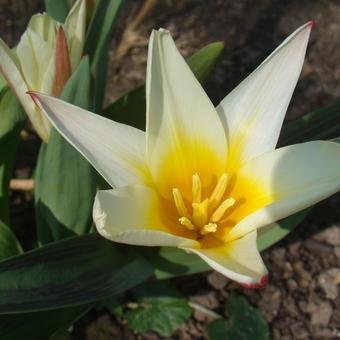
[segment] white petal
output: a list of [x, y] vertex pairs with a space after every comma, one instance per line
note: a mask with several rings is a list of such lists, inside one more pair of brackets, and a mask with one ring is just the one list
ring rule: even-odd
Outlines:
[[29, 117], [38, 134], [44, 141], [48, 140], [50, 129], [50, 125], [48, 121], [42, 116], [40, 111], [31, 99], [26, 93], [28, 90], [28, 88], [22, 74], [21, 73], [19, 63], [16, 57], [4, 42], [0, 38], [0, 71], [6, 79], [8, 83], [25, 110]]
[[33, 31], [51, 47], [55, 47], [55, 42], [56, 32], [57, 22], [51, 17], [47, 14], [46, 13], [40, 14], [41, 13], [34, 15], [33, 15], [30, 20], [28, 26], [32, 31]]
[[54, 77], [54, 67], [49, 66], [54, 64], [55, 50], [49, 46], [49, 44], [45, 41], [36, 33], [29, 28], [25, 32], [22, 36], [18, 45], [16, 51], [25, 80], [30, 90], [41, 91], [51, 95]]
[[197, 249], [188, 249], [195, 253], [205, 261], [214, 269], [229, 278], [240, 283], [241, 284], [250, 288], [259, 288], [267, 282], [267, 270], [257, 249], [256, 230], [239, 239], [226, 244], [223, 246], [217, 248]]
[[83, 49], [85, 41], [86, 17], [86, 0], [78, 0], [74, 5], [70, 11], [66, 19], [65, 24], [65, 32], [68, 39], [68, 44], [70, 56], [72, 71], [74, 71], [78, 64], [81, 58], [83, 53]]
[[224, 171], [225, 167], [227, 148], [224, 130], [216, 111], [206, 94], [177, 49], [168, 31], [161, 29], [152, 32], [149, 44], [146, 87], [147, 99], [147, 153], [150, 170], [154, 179], [163, 195], [167, 196], [171, 195], [171, 187], [178, 187], [185, 192], [190, 192], [192, 174], [197, 172], [205, 182], [202, 186], [209, 185], [214, 176], [218, 176]]
[[274, 150], [278, 139], [284, 117], [293, 92], [300, 74], [312, 25], [311, 21], [298, 29], [285, 40], [264, 62], [226, 97], [222, 101], [217, 108], [219, 114], [227, 132], [230, 158], [228, 163], [231, 168], [237, 167], [242, 163], [268, 151]]
[[31, 94], [52, 124], [97, 170], [108, 182], [112, 187], [126, 185], [131, 183], [144, 182], [148, 180], [148, 172], [145, 161], [145, 133], [128, 125], [120, 124], [65, 102], [59, 99], [39, 93], [32, 93]]
[[117, 242], [137, 245], [152, 246], [171, 246], [175, 247], [186, 246], [198, 246], [197, 242], [185, 237], [188, 233], [185, 228], [177, 227], [171, 229], [175, 231], [179, 229], [177, 235], [170, 232], [169, 227], [172, 223], [163, 213], [162, 200], [158, 193], [149, 187], [140, 185], [132, 185], [111, 190], [97, 192], [93, 210], [93, 217], [97, 228], [100, 234], [106, 238]]
[[255, 182], [259, 183], [267, 194], [272, 197], [272, 203], [262, 208], [255, 211], [243, 219], [231, 230], [226, 239], [231, 240], [240, 237], [249, 232], [257, 228], [262, 227], [281, 219], [310, 206], [337, 192], [340, 188], [340, 145], [334, 142], [318, 141], [314, 141], [281, 148], [258, 157], [247, 163], [240, 171], [238, 175], [241, 178], [250, 178]]

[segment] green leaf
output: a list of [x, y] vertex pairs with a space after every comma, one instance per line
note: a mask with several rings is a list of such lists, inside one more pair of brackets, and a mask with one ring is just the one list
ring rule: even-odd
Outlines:
[[261, 340], [270, 340], [270, 333], [268, 325], [258, 310], [250, 305], [244, 297], [235, 295], [231, 295], [228, 300], [226, 306], [226, 311], [229, 317], [227, 321], [222, 319], [214, 320], [208, 327], [208, 335], [210, 340], [218, 340], [222, 339], [229, 340], [235, 340], [233, 339], [244, 340], [254, 339]]
[[69, 307], [103, 300], [132, 288], [149, 278], [152, 274], [152, 269], [147, 261], [133, 253], [133, 248], [108, 241], [96, 234], [89, 234], [72, 238], [53, 243], [12, 258], [0, 262], [0, 314], [20, 313]]
[[[96, 187], [95, 172], [91, 166], [78, 151], [73, 148], [55, 129], [52, 129], [48, 144], [42, 144], [39, 154], [38, 159], [35, 177], [35, 192], [36, 218], [38, 233], [38, 238], [41, 244], [45, 244], [53, 241], [72, 236], [76, 234], [84, 234], [90, 230], [92, 222], [92, 208]], [[67, 83], [62, 93], [61, 98], [80, 107], [87, 108], [89, 104], [90, 92], [90, 67], [88, 58], [83, 58], [75, 72]]]
[[5, 87], [0, 92], [0, 117], [1, 121], [0, 128], [0, 259], [12, 256], [22, 252], [22, 249], [19, 242], [9, 227], [9, 183], [12, 175], [17, 146], [20, 139], [20, 132], [23, 126], [26, 116], [18, 101], [9, 88]]
[[286, 236], [299, 225], [310, 212], [312, 208], [308, 208], [303, 210], [288, 217], [282, 220], [262, 228], [258, 229], [258, 238], [257, 242], [259, 251], [265, 250]]
[[3, 222], [0, 221], [0, 260], [13, 256], [14, 256], [22, 252], [22, 250], [21, 246], [19, 242], [10, 228], [6, 226]]
[[6, 86], [7, 88], [7, 82], [4, 77], [0, 74], [0, 92], [2, 92], [5, 88]]
[[0, 118], [1, 122], [0, 127], [0, 220], [9, 225], [9, 182], [12, 175], [17, 146], [20, 139], [20, 131], [22, 130], [26, 115], [18, 101], [9, 88], [6, 88], [0, 92]]
[[88, 28], [85, 42], [84, 53], [90, 56], [91, 64], [91, 69], [94, 80], [94, 111], [100, 111], [101, 109], [105, 93], [107, 72], [108, 50], [113, 28], [115, 22], [121, 6], [124, 0], [97, 0], [95, 10]]
[[137, 303], [133, 304], [136, 308], [127, 312], [124, 316], [130, 328], [137, 332], [145, 332], [151, 330], [156, 332], [163, 336], [170, 336], [191, 316], [191, 309], [188, 305], [187, 299], [183, 297], [167, 282], [149, 282], [133, 290], [133, 294], [137, 299]]
[[70, 9], [70, 1], [68, 0], [45, 0], [45, 5], [46, 11], [51, 17], [59, 22], [64, 23]]
[[56, 333], [69, 327], [90, 309], [92, 305], [84, 305], [65, 309], [54, 310], [41, 312], [8, 315], [0, 315], [0, 340], [6, 340], [30, 339], [39, 340], [44, 340], [48, 339]]
[[195, 53], [187, 59], [187, 63], [188, 63], [192, 71], [196, 77], [201, 83], [205, 81], [211, 73], [220, 58], [221, 55], [224, 50], [224, 42], [215, 42], [210, 44], [209, 44]]
[[[103, 115], [118, 122], [130, 125], [145, 131], [146, 119], [145, 86], [141, 86], [123, 96], [104, 110]], [[199, 81], [203, 82], [208, 76], [217, 62], [224, 48], [223, 43], [218, 42], [207, 45], [190, 57], [187, 61], [190, 67]]]
[[338, 101], [329, 106], [305, 115], [295, 120], [284, 125], [280, 136], [279, 145], [280, 146], [320, 139], [325, 140], [334, 138], [340, 136], [340, 101]]

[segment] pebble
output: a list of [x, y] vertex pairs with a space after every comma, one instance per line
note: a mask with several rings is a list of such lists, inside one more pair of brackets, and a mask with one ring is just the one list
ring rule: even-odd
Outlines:
[[340, 259], [340, 246], [338, 246], [334, 248], [334, 252], [336, 257], [339, 259]]
[[332, 268], [323, 272], [317, 277], [317, 281], [318, 285], [325, 294], [327, 299], [335, 300], [338, 296], [338, 288], [337, 286], [340, 282], [340, 269], [336, 268]]
[[208, 282], [214, 289], [221, 290], [227, 285], [228, 281], [228, 280], [226, 277], [215, 271], [212, 272], [207, 275], [207, 280]]
[[327, 326], [330, 320], [333, 313], [333, 309], [331, 304], [329, 302], [325, 301], [321, 301], [314, 310], [311, 315], [311, 325]]
[[291, 327], [291, 332], [295, 340], [296, 339], [308, 339], [309, 337], [309, 333], [307, 329], [302, 322], [295, 322]]
[[333, 226], [328, 228], [313, 236], [315, 237], [312, 237], [316, 240], [321, 241], [330, 245], [335, 246], [340, 246], [340, 226], [336, 225]]
[[210, 292], [205, 293], [198, 295], [197, 295], [190, 297], [190, 300], [196, 303], [200, 304], [205, 307], [210, 309], [214, 309], [219, 307], [219, 302], [216, 296], [216, 293], [212, 291]]
[[321, 242], [313, 239], [308, 239], [304, 244], [305, 248], [306, 248], [316, 255], [320, 257], [327, 255], [331, 252], [332, 252], [332, 247]]
[[272, 285], [268, 284], [266, 288], [261, 291], [261, 298], [258, 305], [265, 319], [269, 322], [271, 322], [277, 315], [280, 309], [281, 303], [281, 290], [276, 287]]

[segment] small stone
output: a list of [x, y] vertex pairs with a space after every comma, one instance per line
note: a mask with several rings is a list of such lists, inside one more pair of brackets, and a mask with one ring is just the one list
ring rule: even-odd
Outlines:
[[216, 297], [216, 296], [215, 292], [209, 292], [205, 293], [193, 296], [189, 299], [192, 301], [210, 309], [215, 309], [219, 307], [219, 303]]
[[302, 288], [308, 288], [310, 283], [310, 281], [305, 279], [301, 279], [299, 282], [299, 286]]
[[207, 275], [207, 280], [208, 282], [214, 289], [221, 290], [227, 285], [228, 281], [228, 280], [226, 277], [215, 271], [212, 272]]
[[268, 284], [261, 292], [261, 298], [258, 305], [265, 319], [269, 322], [271, 322], [277, 315], [281, 305], [281, 291], [276, 287], [272, 285]]
[[325, 302], [321, 301], [312, 313], [311, 316], [311, 325], [327, 326], [331, 318], [333, 313], [333, 309], [330, 303], [326, 301]]
[[295, 291], [298, 287], [298, 285], [296, 281], [292, 279], [289, 279], [287, 282], [288, 289], [291, 291]]
[[305, 247], [313, 253], [319, 257], [327, 255], [332, 252], [332, 247], [321, 242], [313, 239], [308, 239], [304, 244]]
[[295, 339], [305, 339], [309, 338], [309, 333], [307, 329], [302, 322], [295, 322], [291, 327], [291, 331], [294, 338]]
[[336, 257], [339, 259], [340, 259], [340, 246], [338, 246], [334, 248], [334, 252]]
[[299, 251], [301, 244], [300, 242], [295, 242], [291, 244], [288, 247], [289, 251], [293, 256], [297, 256], [299, 255]]
[[340, 246], [340, 226], [336, 225], [333, 225], [335, 226], [330, 227], [315, 235], [314, 236], [313, 238], [316, 240], [321, 241], [330, 245], [335, 246]]
[[318, 285], [325, 294], [327, 299], [335, 300], [338, 296], [338, 289], [337, 284], [339, 284], [340, 282], [340, 270], [335, 268], [332, 270], [328, 270], [322, 273], [317, 277], [317, 281]]

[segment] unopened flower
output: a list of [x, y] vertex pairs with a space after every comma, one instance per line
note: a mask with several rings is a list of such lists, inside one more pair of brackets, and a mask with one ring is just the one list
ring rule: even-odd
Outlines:
[[266, 283], [267, 271], [257, 249], [257, 229], [270, 224], [316, 203], [340, 189], [340, 146], [334, 142], [316, 141], [275, 149], [284, 117], [302, 67], [312, 23], [308, 22], [297, 30], [278, 47], [265, 61], [215, 108], [177, 49], [168, 31], [161, 29], [152, 33], [149, 46], [146, 87], [147, 105], [147, 120], [146, 133], [129, 126], [114, 122], [51, 97], [36, 93], [31, 95], [61, 134], [84, 155], [111, 185], [113, 189], [97, 193], [93, 211], [93, 216], [99, 233], [113, 241], [136, 245], [177, 247], [198, 255], [217, 271], [248, 287], [257, 287]]
[[78, 0], [71, 9], [66, 19], [65, 24], [61, 24], [57, 22], [45, 13], [32, 16], [26, 30], [22, 36], [14, 53], [0, 38], [0, 71], [4, 76], [12, 89], [20, 101], [40, 137], [47, 142], [50, 132], [50, 124], [38, 108], [27, 95], [26, 92], [30, 90], [39, 91], [51, 95], [58, 96], [66, 82], [79, 63], [82, 56], [85, 37], [86, 13], [86, 0]]

